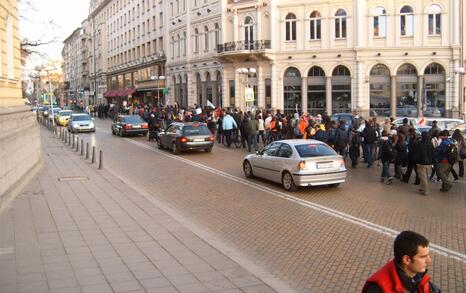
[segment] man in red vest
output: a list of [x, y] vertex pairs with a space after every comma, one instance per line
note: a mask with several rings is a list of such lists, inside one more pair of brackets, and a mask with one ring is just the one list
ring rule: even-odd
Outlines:
[[432, 292], [439, 293], [440, 289], [436, 285], [431, 282], [431, 278], [427, 273], [427, 266], [431, 264], [432, 260], [429, 253], [429, 241], [424, 236], [412, 231], [403, 231], [395, 238], [394, 245], [394, 259], [387, 263], [367, 280], [362, 290], [363, 293], [427, 293]]

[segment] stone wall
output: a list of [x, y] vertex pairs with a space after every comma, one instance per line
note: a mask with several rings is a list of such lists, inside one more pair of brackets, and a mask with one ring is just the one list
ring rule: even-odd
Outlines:
[[16, 106], [12, 107], [0, 107], [0, 205], [0, 211], [8, 205], [8, 204], [35, 173], [39, 169], [41, 161], [41, 151], [39, 125], [38, 125], [35, 113], [32, 113], [30, 107], [26, 106]]

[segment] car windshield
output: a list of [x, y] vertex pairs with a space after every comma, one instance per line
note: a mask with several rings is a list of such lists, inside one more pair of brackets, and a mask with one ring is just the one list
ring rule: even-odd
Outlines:
[[59, 114], [61, 116], [70, 116], [72, 113], [72, 111], [64, 111], [66, 112], [60, 111]]
[[82, 121], [91, 120], [91, 117], [88, 115], [75, 115], [77, 116], [73, 116], [72, 119], [74, 121]]
[[309, 143], [311, 144], [306, 144], [296, 145], [295, 147], [300, 157], [305, 158], [311, 157], [326, 156], [330, 156], [337, 155], [337, 154], [332, 148], [325, 144], [315, 144]]
[[208, 128], [204, 125], [195, 125], [191, 126], [184, 126], [183, 128], [183, 132], [185, 136], [198, 135], [210, 135], [211, 133]]
[[141, 120], [140, 116], [134, 115], [130, 116], [127, 116], [123, 118], [123, 122], [126, 123], [134, 124], [143, 123], [142, 118]]

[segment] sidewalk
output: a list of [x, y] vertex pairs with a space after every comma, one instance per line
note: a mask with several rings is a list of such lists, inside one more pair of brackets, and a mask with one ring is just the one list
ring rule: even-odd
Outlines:
[[105, 170], [99, 170], [85, 161], [48, 131], [41, 130], [44, 167], [28, 185], [7, 210], [0, 215], [0, 292], [38, 293], [47, 292], [85, 293], [132, 292], [276, 292], [259, 279], [201, 239], [140, 194]]

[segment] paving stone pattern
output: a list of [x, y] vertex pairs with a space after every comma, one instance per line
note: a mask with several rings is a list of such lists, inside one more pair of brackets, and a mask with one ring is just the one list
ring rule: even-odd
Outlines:
[[[276, 292], [262, 281], [188, 230], [152, 203], [104, 170], [98, 171], [78, 157], [48, 134], [43, 134], [42, 140], [45, 166], [38, 175], [25, 189], [8, 210], [0, 215], [0, 293], [80, 292], [84, 293], [131, 292]], [[58, 177], [87, 176], [89, 180], [59, 182]]]

